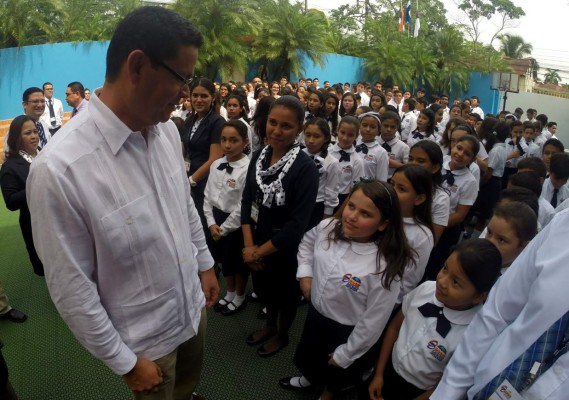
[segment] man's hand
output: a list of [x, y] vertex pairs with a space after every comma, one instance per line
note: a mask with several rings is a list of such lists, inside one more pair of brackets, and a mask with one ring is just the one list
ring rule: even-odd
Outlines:
[[217, 278], [215, 274], [215, 270], [212, 266], [212, 268], [200, 273], [201, 284], [206, 300], [206, 308], [210, 308], [217, 302], [220, 291], [220, 289]]
[[155, 392], [159, 390], [159, 385], [163, 383], [162, 371], [160, 367], [153, 361], [140, 357], [139, 356], [133, 369], [122, 377], [126, 383], [133, 392]]

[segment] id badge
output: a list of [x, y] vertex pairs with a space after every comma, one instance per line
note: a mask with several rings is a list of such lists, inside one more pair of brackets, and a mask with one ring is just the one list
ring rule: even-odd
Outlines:
[[256, 223], [257, 223], [259, 214], [259, 207], [257, 203], [253, 203], [251, 207], [251, 219]]
[[494, 393], [490, 396], [488, 400], [523, 400], [523, 398], [515, 388], [510, 383], [507, 379], [500, 384]]

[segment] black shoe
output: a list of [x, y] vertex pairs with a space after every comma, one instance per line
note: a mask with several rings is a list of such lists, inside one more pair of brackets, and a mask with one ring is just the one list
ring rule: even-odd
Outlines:
[[18, 323], [22, 323], [26, 321], [27, 320], [27, 316], [22, 312], [13, 308], [6, 313], [1, 315], [0, 314], [0, 319], [6, 319], [10, 321]]
[[250, 293], [246, 295], [246, 297], [247, 301], [252, 302], [260, 302], [260, 300], [258, 296], [257, 296], [255, 292], [250, 292]]
[[255, 340], [254, 336], [257, 331], [256, 331], [252, 333], [246, 338], [246, 343], [249, 345], [254, 346], [262, 343], [270, 339], [276, 335], [276, 332], [271, 334], [269, 334], [260, 338]]
[[225, 300], [225, 299], [222, 298], [214, 305], [213, 310], [219, 312], [221, 311], [230, 303]]
[[283, 348], [287, 347], [289, 343], [289, 339], [287, 338], [283, 340], [282, 340], [280, 345], [275, 349], [271, 351], [267, 351], [264, 344], [257, 349], [257, 354], [261, 357], [267, 358], [272, 356], [276, 354], [282, 350]]
[[257, 318], [261, 320], [266, 320], [267, 318], [267, 314], [264, 307], [257, 313]]
[[297, 379], [300, 381], [300, 377], [287, 377], [280, 379], [278, 383], [280, 387], [289, 390], [303, 392], [309, 392], [313, 391], [313, 385], [305, 386], [299, 386], [295, 386], [290, 383], [291, 379]]
[[234, 314], [242, 310], [246, 307], [247, 303], [246, 301], [242, 301], [244, 302], [239, 306], [235, 306], [234, 302], [230, 302], [224, 307], [220, 310], [221, 314], [225, 316], [229, 316]]

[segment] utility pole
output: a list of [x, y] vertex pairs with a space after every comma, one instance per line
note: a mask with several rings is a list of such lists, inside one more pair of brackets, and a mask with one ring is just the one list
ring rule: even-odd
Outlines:
[[304, 13], [307, 14], [308, 4], [308, 0], [305, 0], [305, 2]]

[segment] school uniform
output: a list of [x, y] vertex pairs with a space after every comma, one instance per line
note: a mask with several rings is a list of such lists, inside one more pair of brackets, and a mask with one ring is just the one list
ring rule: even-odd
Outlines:
[[364, 172], [366, 176], [372, 177], [382, 181], [387, 181], [388, 177], [389, 161], [388, 162], [389, 157], [387, 152], [375, 139], [373, 142], [365, 143], [358, 139], [356, 147], [356, 153], [361, 157], [364, 162]]
[[446, 227], [448, 224], [450, 209], [450, 203], [449, 192], [441, 187], [437, 187], [434, 192], [431, 210], [433, 223], [437, 225], [444, 226]]
[[211, 250], [215, 260], [222, 264], [222, 269], [224, 276], [232, 276], [237, 271], [248, 271], [247, 267], [242, 261], [241, 251], [244, 247], [243, 236], [241, 229], [241, 200], [249, 164], [249, 157], [244, 157], [234, 162], [228, 162], [226, 156], [213, 162], [211, 166], [208, 181], [206, 185], [203, 210], [208, 226], [217, 225], [221, 228], [221, 238], [216, 241], [210, 240]]
[[405, 113], [401, 122], [401, 137], [403, 141], [407, 141], [410, 134], [417, 129], [417, 115], [412, 111], [408, 111], [410, 112]]
[[538, 200], [539, 207], [538, 216], [538, 224], [541, 228], [538, 227], [538, 231], [545, 227], [552, 219], [556, 213], [563, 209], [562, 207], [566, 202], [568, 206], [567, 200], [562, 203], [558, 203], [557, 208], [554, 208], [549, 201], [541, 197]]
[[319, 177], [318, 192], [315, 206], [313, 211], [309, 228], [316, 226], [322, 219], [324, 215], [332, 215], [336, 207], [338, 207], [338, 196], [339, 180], [341, 173], [340, 165], [337, 159], [328, 153], [324, 158], [321, 154], [317, 155], [310, 154], [306, 148], [304, 152], [313, 159], [318, 169]]
[[[537, 157], [541, 159], [542, 157], [541, 151], [539, 146], [531, 140], [527, 145], [527, 150], [524, 156], [527, 157]], [[524, 140], [524, 144], [525, 142], [526, 144], [525, 139], [521, 138]], [[522, 141], [521, 139], [520, 142]]]
[[517, 166], [519, 161], [524, 157], [522, 157], [524, 150], [520, 151], [518, 144], [514, 142], [511, 138], [508, 138], [505, 143], [506, 145], [506, 152], [507, 156], [516, 151], [520, 154], [520, 156], [508, 159], [506, 162], [503, 176], [502, 177], [502, 189], [507, 187], [507, 184], [509, 180], [510, 176], [514, 175], [518, 170]]
[[340, 168], [339, 184], [338, 188], [339, 198], [339, 206], [341, 206], [343, 202], [347, 197], [353, 185], [354, 181], [358, 181], [361, 177], [365, 176], [365, 165], [363, 159], [357, 155], [354, 145], [347, 149], [340, 148], [338, 144], [333, 144], [330, 154], [339, 160]]
[[[400, 286], [396, 281], [392, 283], [390, 290], [384, 288], [382, 282], [382, 274], [378, 272], [378, 248], [376, 243], [359, 243], [345, 240], [329, 241], [328, 237], [335, 227], [337, 220], [327, 219], [305, 234], [299, 248], [297, 278], [312, 277], [310, 310], [293, 361], [302, 374], [313, 384], [325, 384], [337, 388], [341, 387], [350, 380], [361, 378], [360, 360], [378, 340], [384, 329], [398, 297]], [[340, 368], [327, 366], [330, 352]], [[379, 257], [380, 272], [386, 268], [385, 258]]]
[[498, 202], [502, 185], [502, 178], [505, 168], [507, 156], [506, 143], [495, 143], [490, 152], [489, 151], [488, 168], [492, 168], [492, 175], [490, 179], [480, 187], [480, 192], [473, 208], [473, 212], [478, 212], [485, 219], [491, 218], [495, 204]]
[[403, 218], [403, 227], [410, 246], [415, 252], [412, 261], [406, 266], [401, 283], [401, 290], [398, 299], [398, 303], [402, 302], [404, 296], [416, 288], [423, 276], [432, 249], [434, 245], [434, 240], [433, 233], [429, 227], [418, 223], [412, 218]]
[[[468, 168], [451, 171], [449, 166], [450, 160], [450, 155], [444, 158], [443, 166], [441, 171], [444, 178], [441, 187], [449, 192], [449, 215], [455, 212], [458, 205], [472, 206], [475, 202], [478, 195], [478, 185], [474, 177]], [[437, 244], [432, 250], [425, 272], [424, 279], [429, 280], [435, 280], [437, 275], [450, 253], [450, 248], [458, 242], [462, 228], [462, 223], [451, 227], [447, 227], [441, 236]]]
[[[467, 327], [481, 308], [481, 305], [462, 311], [454, 310], [444, 306], [436, 297], [436, 282], [431, 281], [422, 284], [404, 298], [401, 310], [405, 317], [391, 355], [392, 367], [395, 373], [408, 385], [421, 391], [425, 391], [435, 386], [442, 373], [455, 351]], [[442, 308], [442, 315], [450, 324], [450, 330], [444, 335], [437, 331], [438, 317], [425, 317], [419, 308], [426, 304], [430, 304]], [[395, 399], [404, 400], [411, 398], [400, 394], [407, 392], [401, 382], [397, 385], [393, 385], [394, 379], [388, 379], [384, 376], [383, 396], [387, 400]], [[415, 394], [413, 398], [419, 395]]]
[[428, 135], [428, 137], [426, 132], [419, 132], [418, 130], [414, 130], [409, 136], [407, 140], [407, 144], [409, 148], [413, 147], [414, 144], [421, 140], [430, 140], [435, 142], [438, 143], [434, 134]]
[[[567, 296], [567, 283], [569, 279], [569, 272], [564, 262], [569, 254], [565, 239], [569, 233], [569, 212], [565, 211], [554, 218], [547, 228], [535, 237], [503, 276], [499, 279], [490, 292], [483, 308], [474, 318], [446, 369], [441, 381], [430, 398], [436, 400], [476, 398], [480, 391], [532, 345], [553, 323], [566, 314], [569, 309], [569, 296]], [[564, 353], [530, 385], [523, 397], [525, 399], [565, 400], [569, 391], [569, 353]], [[496, 383], [501, 386], [502, 379]]]
[[481, 172], [479, 167], [476, 162], [472, 162], [468, 167], [468, 168], [476, 180], [477, 184], [480, 185]]
[[[379, 145], [383, 147], [387, 152], [389, 159], [396, 160], [404, 164], [408, 162], [410, 147], [403, 141], [396, 137], [391, 140], [387, 142], [380, 136], [377, 139]], [[388, 178], [391, 178], [396, 168], [388, 167]]]
[[563, 185], [558, 189], [556, 202], [553, 202], [553, 198], [555, 193], [555, 189], [552, 184], [550, 178], [548, 178], [543, 182], [542, 192], [540, 197], [547, 201], [555, 208], [565, 201], [565, 200], [569, 198], [569, 188], [565, 185]]
[[444, 160], [442, 170], [441, 170], [443, 177], [450, 172], [454, 178], [454, 183], [451, 184], [447, 179], [443, 180], [442, 187], [450, 192], [450, 212], [451, 214], [455, 212], [458, 205], [467, 205], [472, 206], [477, 198], [478, 192], [478, 186], [476, 180], [468, 168], [464, 168], [460, 170], [455, 170], [451, 171], [449, 166], [450, 160], [450, 156], [446, 156]]

